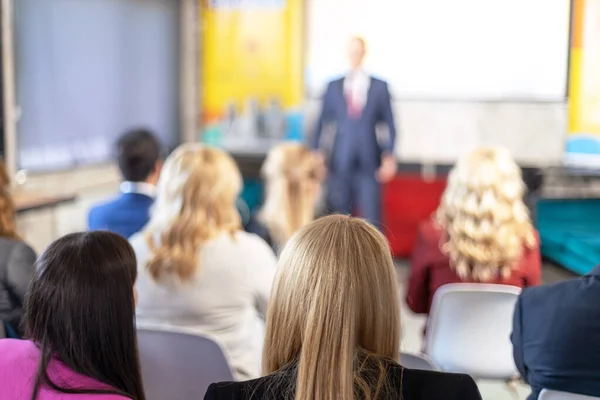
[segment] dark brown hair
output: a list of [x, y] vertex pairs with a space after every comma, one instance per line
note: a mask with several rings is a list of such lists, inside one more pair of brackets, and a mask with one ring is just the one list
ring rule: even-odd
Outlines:
[[[135, 304], [133, 288], [137, 275], [136, 260], [134, 252], [127, 240], [120, 236], [106, 231], [89, 232], [69, 234], [53, 242], [38, 259], [35, 273], [26, 299], [24, 320], [26, 336], [40, 348], [41, 354], [37, 375], [35, 379], [32, 400], [36, 399], [41, 387], [45, 385], [58, 392], [73, 394], [90, 393], [115, 394], [138, 400], [145, 400], [140, 369], [135, 326]], [[48, 365], [55, 356], [72, 370], [100, 382], [102, 387], [65, 387], [51, 379], [48, 372]]]
[[138, 182], [142, 182], [148, 179], [148, 178], [155, 169], [161, 157], [161, 146], [155, 135], [150, 130], [139, 128], [128, 131], [117, 141], [117, 161], [122, 174], [127, 181]]

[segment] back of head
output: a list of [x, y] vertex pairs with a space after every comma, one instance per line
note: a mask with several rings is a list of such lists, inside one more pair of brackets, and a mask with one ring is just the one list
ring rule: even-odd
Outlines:
[[134, 322], [135, 314], [134, 286], [136, 278], [136, 262], [133, 250], [125, 239], [118, 235], [103, 231], [69, 234], [53, 242], [38, 259], [36, 271], [26, 300], [24, 320], [26, 335], [40, 347], [41, 359], [33, 399], [41, 386], [47, 385], [58, 391], [68, 393], [92, 393], [99, 392], [98, 388], [81, 388], [63, 387], [49, 377], [47, 367], [52, 357], [56, 356], [73, 371], [94, 379], [112, 388], [101, 392], [120, 394], [135, 399], [144, 399], [141, 381]]
[[0, 238], [19, 239], [19, 236], [16, 231], [15, 208], [10, 191], [10, 179], [3, 163], [0, 162]]
[[161, 147], [159, 141], [151, 131], [144, 129], [134, 129], [124, 134], [119, 140], [117, 144], [117, 158], [118, 164], [124, 179], [133, 182], [145, 182], [157, 169], [157, 165], [161, 157]]
[[362, 398], [375, 399], [385, 384], [385, 359], [394, 360], [398, 358], [400, 334], [399, 306], [394, 267], [387, 241], [377, 229], [362, 220], [339, 215], [335, 215], [316, 220], [298, 232], [287, 244], [280, 258], [277, 276], [269, 305], [263, 359], [263, 372], [267, 374], [293, 367], [298, 368], [294, 398], [324, 400]]
[[509, 278], [513, 268], [522, 255], [524, 245], [531, 246], [535, 244], [535, 237], [527, 209], [523, 201], [525, 189], [520, 169], [506, 149], [492, 147], [478, 149], [466, 155], [460, 159], [450, 173], [447, 186], [437, 213], [438, 222], [445, 231], [447, 239], [442, 248], [448, 255], [452, 266], [461, 278], [482, 281], [489, 281], [498, 277]]
[[221, 150], [197, 144], [187, 144], [181, 146], [168, 157], [164, 164], [158, 184], [158, 192], [149, 223], [145, 231], [152, 253], [152, 257], [148, 265], [149, 272], [156, 280], [164, 275], [170, 275], [187, 280], [197, 270], [199, 263], [198, 253], [204, 243], [225, 232], [232, 233], [241, 228], [241, 220], [235, 204], [241, 189], [242, 181], [238, 168], [232, 158]]
[[261, 211], [260, 218], [277, 244], [282, 245], [291, 237], [293, 233], [313, 220], [319, 195], [319, 188], [324, 176], [324, 169], [317, 157], [306, 147], [300, 143], [287, 142], [275, 146], [269, 153], [261, 171], [266, 181], [266, 196], [264, 205]]

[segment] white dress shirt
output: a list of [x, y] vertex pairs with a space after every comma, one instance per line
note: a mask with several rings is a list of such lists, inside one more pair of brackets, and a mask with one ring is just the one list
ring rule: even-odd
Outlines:
[[149, 183], [143, 182], [139, 182], [123, 181], [120, 186], [120, 191], [124, 194], [132, 193], [145, 195], [151, 198], [156, 198], [156, 190], [157, 192], [156, 186]]
[[368, 92], [371, 82], [370, 77], [364, 70], [360, 69], [355, 71], [351, 71], [346, 77], [344, 81], [344, 92], [347, 96], [352, 95], [352, 104], [360, 110], [362, 110], [367, 102]]

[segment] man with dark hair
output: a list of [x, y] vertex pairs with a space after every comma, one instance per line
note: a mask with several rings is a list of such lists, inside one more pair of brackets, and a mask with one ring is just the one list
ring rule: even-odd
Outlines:
[[117, 144], [117, 162], [124, 180], [121, 184], [121, 193], [118, 197], [99, 205], [94, 206], [90, 211], [88, 217], [88, 226], [90, 230], [108, 230], [119, 234], [127, 238], [142, 229], [149, 220], [149, 209], [155, 198], [156, 187], [162, 165], [160, 144], [157, 139], [150, 131], [143, 129], [136, 129], [128, 132], [120, 138]]

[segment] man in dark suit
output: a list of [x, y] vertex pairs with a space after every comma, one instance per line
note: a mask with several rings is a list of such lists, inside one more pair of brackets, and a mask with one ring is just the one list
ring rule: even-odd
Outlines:
[[118, 164], [124, 179], [121, 185], [121, 194], [117, 197], [94, 207], [90, 211], [88, 217], [88, 226], [90, 230], [108, 230], [119, 234], [127, 238], [142, 229], [149, 220], [149, 210], [154, 201], [157, 184], [162, 164], [160, 144], [152, 133], [144, 129], [136, 129], [125, 134], [119, 141], [117, 145], [118, 157]]
[[[361, 68], [365, 53], [365, 42], [359, 38], [352, 38], [349, 50], [351, 69], [347, 75], [329, 83], [323, 99], [322, 110], [312, 140], [312, 148], [323, 150], [322, 133], [327, 124], [336, 124], [335, 136], [331, 150], [327, 153], [329, 173], [327, 186], [328, 192], [328, 205], [336, 212], [350, 214], [355, 206], [363, 217], [378, 226], [381, 222], [381, 185], [392, 179], [396, 171], [396, 161], [394, 155], [394, 147], [396, 134], [390, 96], [387, 83], [369, 75]], [[376, 126], [380, 123], [387, 125], [389, 134], [385, 140], [378, 141]]]
[[562, 281], [554, 284], [525, 289], [520, 296], [515, 309], [513, 327], [511, 338], [514, 350], [514, 359], [522, 378], [532, 387], [532, 393], [528, 399], [535, 400], [543, 388], [586, 395], [600, 397], [600, 265], [587, 275], [579, 278]]

